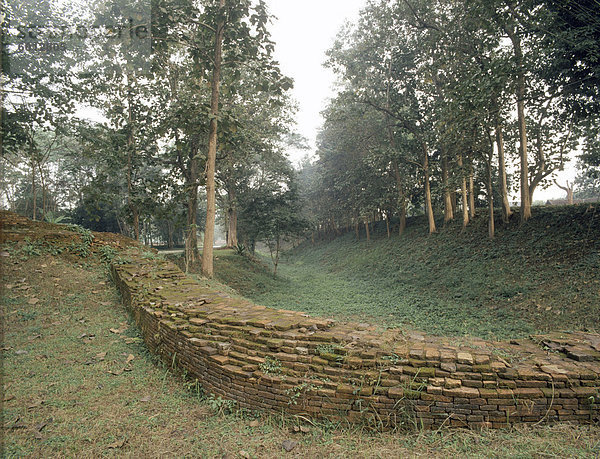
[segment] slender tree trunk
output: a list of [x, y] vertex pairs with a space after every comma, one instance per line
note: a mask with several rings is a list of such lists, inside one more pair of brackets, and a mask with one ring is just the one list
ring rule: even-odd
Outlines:
[[422, 145], [423, 153], [423, 161], [424, 181], [425, 203], [425, 207], [427, 218], [428, 218], [429, 232], [431, 234], [436, 232], [436, 228], [435, 221], [432, 204], [432, 200], [430, 184], [429, 167], [429, 156], [428, 149], [424, 141]]
[[360, 240], [359, 220], [358, 218], [357, 218], [355, 222], [355, 229], [356, 239], [359, 240]]
[[277, 274], [278, 264], [279, 260], [280, 248], [280, 239], [281, 238], [277, 237], [276, 244], [276, 250], [274, 264], [274, 276], [278, 275]]
[[473, 166], [471, 163], [469, 166], [469, 203], [470, 217], [472, 220], [475, 216], [475, 203], [474, 180], [474, 173]]
[[128, 75], [127, 79], [128, 91], [127, 97], [128, 103], [128, 126], [127, 149], [127, 160], [128, 164], [127, 169], [127, 185], [128, 193], [127, 198], [128, 206], [132, 215], [132, 221], [134, 233], [134, 240], [140, 241], [139, 212], [137, 206], [134, 201], [133, 196], [133, 159], [135, 155], [134, 120], [135, 115], [133, 109], [133, 97], [131, 85], [131, 76]]
[[174, 247], [174, 242], [173, 238], [174, 234], [174, 227], [173, 222], [169, 221], [167, 222], [168, 236], [168, 248], [171, 249]]
[[228, 219], [227, 242], [227, 247], [231, 248], [235, 248], [238, 244], [237, 231], [237, 212], [236, 197], [234, 188], [230, 187], [228, 191]]
[[488, 174], [487, 187], [489, 206], [489, 222], [488, 226], [489, 230], [489, 235], [490, 239], [494, 239], [495, 235], [494, 209], [493, 188], [492, 174], [491, 167], [491, 161], [488, 165]]
[[529, 187], [528, 153], [527, 148], [527, 134], [525, 112], [525, 101], [526, 83], [524, 69], [523, 55], [520, 38], [516, 32], [514, 26], [507, 26], [505, 29], [513, 45], [515, 61], [517, 70], [516, 87], [515, 92], [517, 100], [517, 111], [520, 143], [519, 143], [521, 182], [521, 221], [525, 223], [531, 216], [531, 205]]
[[206, 277], [212, 278], [214, 272], [213, 261], [214, 228], [215, 224], [216, 206], [215, 174], [216, 166], [217, 135], [218, 127], [217, 119], [219, 112], [219, 101], [222, 55], [222, 45], [225, 26], [224, 12], [225, 6], [225, 0], [220, 0], [220, 4], [219, 12], [222, 19], [219, 19], [216, 28], [215, 38], [214, 61], [213, 73], [211, 87], [211, 117], [209, 131], [208, 153], [207, 157], [206, 172], [207, 213], [202, 262], [202, 274]]
[[389, 220], [390, 214], [388, 213], [387, 212], [385, 220], [386, 222], [387, 237], [389, 240], [391, 236], [390, 231], [390, 227]]
[[365, 219], [365, 223], [366, 233], [367, 242], [370, 242], [370, 236], [369, 223], [368, 219]]
[[453, 190], [450, 195], [451, 195], [451, 199], [453, 214], [456, 215], [457, 213], [457, 194], [455, 190]]
[[396, 160], [394, 160], [393, 165], [395, 177], [398, 190], [398, 196], [400, 207], [400, 217], [399, 236], [402, 235], [406, 227], [406, 196], [404, 191], [401, 177], [398, 165]]
[[504, 223], [508, 223], [512, 213], [510, 206], [508, 194], [506, 170], [505, 155], [502, 126], [499, 120], [496, 123], [496, 141], [498, 152], [498, 161], [500, 193], [502, 198], [502, 219]]
[[31, 162], [31, 171], [32, 177], [31, 175], [32, 185], [32, 218], [35, 222], [37, 215], [36, 217], [37, 199], [37, 192], [35, 176], [35, 163], [32, 159]]
[[406, 228], [407, 210], [407, 208], [406, 201], [403, 201], [401, 206], [400, 213], [399, 234], [399, 236], [402, 236]]
[[458, 157], [458, 164], [461, 171], [461, 200], [462, 206], [463, 224], [463, 228], [467, 226], [469, 222], [468, 202], [467, 189], [467, 183], [464, 168], [463, 158], [461, 153]]
[[38, 164], [38, 169], [40, 172], [40, 181], [42, 189], [42, 219], [44, 219], [46, 215], [47, 211], [47, 184], [46, 180], [44, 176], [43, 168], [39, 165]]
[[454, 219], [454, 215], [451, 196], [451, 192], [449, 184], [449, 170], [448, 157], [447, 153], [444, 148], [442, 151], [442, 174], [444, 201], [444, 224], [446, 224]]
[[187, 189], [188, 187], [187, 198], [187, 228], [185, 240], [185, 256], [187, 264], [194, 263], [199, 259], [197, 227], [198, 197], [199, 165], [197, 156], [199, 147], [197, 139], [193, 138], [190, 143], [188, 178]]

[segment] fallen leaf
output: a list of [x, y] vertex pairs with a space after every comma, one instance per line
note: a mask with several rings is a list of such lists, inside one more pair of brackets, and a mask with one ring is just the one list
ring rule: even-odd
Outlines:
[[125, 365], [129, 365], [129, 363], [135, 359], [134, 355], [133, 354], [129, 354], [126, 360]]
[[298, 442], [291, 440], [284, 440], [282, 444], [282, 448], [287, 452], [291, 452], [298, 444]]
[[28, 410], [32, 410], [41, 406], [45, 401], [43, 400], [37, 400], [27, 407]]
[[13, 423], [13, 424], [8, 427], [11, 429], [24, 429], [28, 427], [24, 424], [25, 423], [20, 422], [20, 417], [17, 417]]
[[107, 448], [114, 449], [122, 448], [125, 444], [126, 440], [124, 439], [122, 440], [118, 440], [111, 444], [107, 446]]
[[32, 298], [28, 300], [28, 304], [33, 305], [37, 304], [39, 301], [40, 300], [36, 298]]
[[5, 284], [5, 288], [9, 290], [13, 289], [14, 287], [15, 286], [11, 284], [7, 284], [6, 286]]
[[25, 355], [29, 353], [28, 351], [24, 350], [17, 350], [16, 352], [15, 350], [15, 355]]
[[98, 361], [103, 361], [105, 358], [107, 354], [107, 352], [101, 352], [96, 355], [96, 359], [100, 360]]
[[121, 370], [114, 371], [110, 370], [109, 370], [108, 373], [116, 376], [120, 375], [124, 372]]
[[256, 427], [260, 425], [259, 421], [258, 420], [254, 420], [249, 423], [250, 428], [251, 427]]
[[110, 332], [116, 334], [121, 334], [123, 330], [112, 328], [111, 327]]
[[309, 428], [305, 426], [300, 426], [300, 431], [305, 434], [310, 432], [310, 428]]
[[91, 292], [93, 294], [97, 294], [101, 292], [95, 290]]
[[44, 437], [41, 435], [41, 431], [48, 425], [48, 423], [52, 422], [52, 419], [48, 420], [39, 424], [34, 427], [34, 435], [36, 439], [40, 440]]
[[250, 457], [251, 457], [249, 453], [243, 450], [242, 449], [239, 453], [240, 457], [244, 458], [245, 459], [250, 459]]

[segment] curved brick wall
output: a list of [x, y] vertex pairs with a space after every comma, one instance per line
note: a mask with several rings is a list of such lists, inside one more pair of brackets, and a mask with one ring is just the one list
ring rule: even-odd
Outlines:
[[125, 301], [141, 330], [148, 347], [170, 363], [174, 360], [210, 392], [235, 401], [244, 408], [275, 410], [331, 419], [366, 422], [381, 428], [404, 424], [432, 427], [444, 425], [476, 427], [503, 427], [516, 422], [534, 423], [555, 421], [598, 422], [600, 418], [600, 335], [581, 333], [555, 334], [497, 343], [474, 339], [468, 341], [433, 337], [393, 330], [382, 331], [367, 324], [338, 324], [333, 321], [313, 318], [299, 312], [270, 309], [208, 290], [186, 276], [171, 262], [141, 258], [135, 250], [128, 255], [136, 260], [133, 264], [113, 265], [114, 275]]
[[[202, 384], [207, 391], [238, 402], [241, 407], [301, 413], [308, 416], [370, 423], [382, 429], [405, 423], [430, 427], [444, 426], [501, 427], [518, 422], [534, 423], [555, 421], [596, 422], [600, 421], [600, 335], [582, 333], [556, 334], [500, 343], [486, 341], [438, 338], [395, 330], [380, 330], [367, 324], [337, 324], [332, 321], [313, 318], [299, 312], [275, 310], [234, 299], [206, 289], [187, 277], [173, 263], [141, 256], [133, 241], [111, 234], [96, 233], [92, 250], [104, 244], [121, 248], [135, 245], [124, 252], [132, 264], [113, 264], [114, 278], [150, 349], [170, 364], [174, 361]], [[18, 242], [27, 238], [67, 246], [78, 236], [60, 226], [33, 222], [11, 213], [0, 212], [3, 227], [0, 242]]]

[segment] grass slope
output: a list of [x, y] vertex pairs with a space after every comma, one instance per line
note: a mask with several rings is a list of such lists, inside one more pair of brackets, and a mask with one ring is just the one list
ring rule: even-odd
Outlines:
[[424, 223], [417, 218], [411, 220], [405, 234], [387, 239], [384, 225], [377, 226], [372, 242], [367, 243], [364, 237], [358, 242], [353, 233], [313, 245], [305, 243], [287, 255], [281, 264], [278, 278], [274, 279], [265, 268], [231, 253], [223, 253], [216, 265], [216, 274], [219, 280], [259, 303], [280, 308], [301, 310], [318, 315], [378, 323], [384, 326], [413, 327], [433, 334], [450, 335], [476, 335], [486, 338], [515, 338], [539, 331], [562, 329], [593, 329], [597, 327], [600, 310], [600, 209], [579, 206], [555, 208], [535, 208], [533, 218], [524, 225], [518, 224], [518, 214], [507, 227], [499, 226], [494, 242], [487, 239], [487, 222], [484, 216], [477, 218], [465, 232], [458, 223], [439, 230], [437, 234], [427, 235]]
[[[307, 422], [303, 418], [242, 411], [226, 401], [203, 395], [201, 388], [172, 371], [147, 352], [135, 326], [127, 314], [104, 266], [95, 256], [53, 255], [25, 243], [0, 246], [2, 265], [2, 321], [4, 333], [1, 337], [2, 369], [0, 457], [135, 457], [222, 457], [226, 458], [315, 457], [445, 457], [594, 457], [600, 454], [600, 428], [596, 426], [576, 426], [564, 425], [514, 428], [510, 430], [475, 432], [461, 430], [419, 431], [380, 433], [365, 431], [361, 427]], [[287, 439], [297, 443], [288, 454], [281, 447]]]

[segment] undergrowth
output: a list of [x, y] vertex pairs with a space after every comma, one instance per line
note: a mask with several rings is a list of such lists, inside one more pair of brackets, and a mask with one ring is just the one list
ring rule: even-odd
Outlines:
[[304, 244], [282, 257], [278, 278], [274, 278], [267, 267], [229, 251], [220, 253], [214, 265], [217, 279], [258, 303], [279, 308], [300, 310], [315, 315], [371, 322], [387, 327], [415, 328], [433, 334], [457, 336], [472, 335], [493, 339], [523, 337], [532, 333], [560, 329], [594, 330], [597, 326], [597, 314], [600, 307], [600, 215], [583, 206], [560, 208], [535, 208], [533, 217], [526, 225], [520, 225], [516, 214], [509, 226], [498, 225], [496, 240], [487, 240], [486, 219], [482, 214], [464, 232], [458, 221], [435, 234], [429, 236], [420, 218], [411, 219], [404, 235], [387, 238], [384, 223], [380, 222], [372, 231], [372, 241], [366, 242], [364, 232], [358, 242], [353, 232], [331, 240]]

